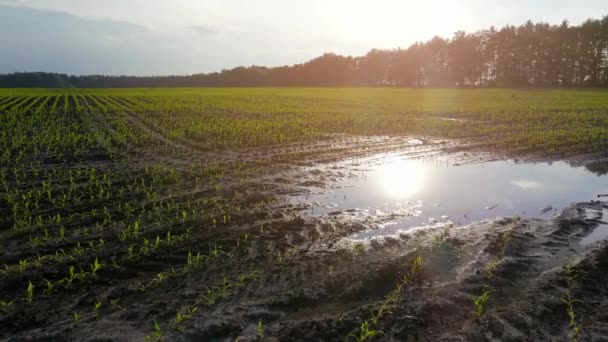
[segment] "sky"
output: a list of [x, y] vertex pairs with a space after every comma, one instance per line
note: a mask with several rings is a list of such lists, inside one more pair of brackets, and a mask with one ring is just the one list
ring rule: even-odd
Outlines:
[[41, 71], [74, 74], [149, 75], [188, 74], [218, 71], [242, 65], [274, 66], [301, 63], [327, 52], [356, 56], [363, 55], [373, 48], [388, 49], [409, 46], [412, 42], [428, 40], [436, 35], [450, 37], [458, 30], [472, 32], [492, 26], [500, 27], [509, 24], [520, 25], [528, 19], [558, 24], [565, 19], [577, 25], [589, 18], [599, 19], [608, 14], [608, 0], [459, 0], [373, 0], [256, 0], [22, 0], [0, 0], [0, 73], [27, 71]]

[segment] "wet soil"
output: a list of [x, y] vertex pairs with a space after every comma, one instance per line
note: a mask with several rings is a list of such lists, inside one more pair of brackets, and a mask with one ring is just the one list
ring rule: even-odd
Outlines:
[[[286, 196], [305, 193], [313, 187], [332, 181], [339, 170], [302, 174], [306, 167], [354, 156], [362, 156], [399, 149], [413, 157], [451, 154], [460, 164], [503, 159], [502, 153], [481, 153], [477, 144], [419, 137], [413, 138], [335, 136], [313, 144], [296, 144], [260, 150], [207, 151], [193, 142], [171, 140], [128, 113], [125, 119], [181, 154], [152, 153], [142, 147], [128, 146], [133, 162], [143, 165], [155, 162], [186, 168], [193, 159], [213, 159], [218, 163], [242, 161], [260, 166], [247, 169], [244, 180], [238, 172], [223, 178], [221, 192], [194, 185], [188, 179], [169, 196], [183, 202], [220, 192], [225, 199], [242, 192], [237, 202], [243, 208], [232, 216], [228, 223], [202, 228], [177, 220], [151, 227], [146, 233], [150, 239], [169, 227], [179, 238], [148, 255], [129, 257], [112, 233], [103, 230], [88, 238], [91, 242], [105, 237], [106, 245], [95, 254], [67, 264], [27, 269], [22, 273], [5, 273], [0, 284], [3, 298], [17, 298], [12, 305], [0, 308], [0, 339], [11, 341], [137, 341], [141, 340], [196, 341], [355, 341], [362, 323], [374, 316], [406, 275], [413, 260], [420, 256], [421, 268], [372, 327], [382, 333], [368, 339], [374, 341], [572, 341], [575, 327], [581, 327], [576, 336], [581, 341], [608, 341], [608, 245], [599, 229], [606, 229], [606, 202], [576, 203], [551, 220], [512, 218], [456, 226], [414, 229], [396, 236], [354, 244], [344, 238], [368, 228], [364, 223], [341, 220], [339, 216], [306, 217], [300, 207], [290, 204]], [[44, 279], [60, 279], [68, 264], [85, 270], [96, 256], [106, 264], [94, 277], [76, 279], [72, 288], [37, 297], [31, 304], [23, 299], [27, 282], [33, 280], [42, 294]], [[29, 248], [24, 236], [1, 251], [1, 262], [12, 265], [23, 259], [71, 248], [72, 244], [59, 242], [46, 245], [43, 250]], [[203, 250], [206, 261], [192, 269], [184, 266], [189, 251]], [[472, 299], [486, 289], [489, 295], [483, 316], [477, 317]], [[570, 325], [565, 298], [567, 292], [574, 298], [575, 325]], [[599, 156], [583, 156], [572, 158], [583, 163], [600, 160]], [[189, 316], [176, 324], [176, 312]], [[98, 300], [103, 304], [97, 313], [91, 309]], [[155, 335], [154, 321], [159, 324], [159, 333]]]

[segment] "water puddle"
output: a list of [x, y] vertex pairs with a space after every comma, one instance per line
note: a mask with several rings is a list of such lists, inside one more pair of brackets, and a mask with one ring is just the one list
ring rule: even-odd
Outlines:
[[[600, 222], [594, 230], [588, 235], [581, 239], [580, 244], [584, 246], [608, 239], [608, 223], [605, 221], [608, 220], [608, 209], [604, 209], [600, 211], [598, 210], [587, 210], [587, 218], [595, 220]], [[590, 214], [589, 212], [593, 212]]]
[[306, 214], [316, 216], [323, 215], [338, 217], [344, 220], [356, 220], [369, 223], [370, 229], [355, 235], [352, 239], [366, 239], [379, 236], [396, 235], [411, 228], [450, 224], [463, 225], [476, 221], [519, 215], [525, 217], [549, 218], [558, 214], [561, 209], [572, 203], [597, 199], [598, 194], [608, 193], [608, 176], [594, 173], [583, 167], [575, 167], [564, 162], [542, 163], [518, 163], [511, 160], [459, 165], [457, 160], [449, 157], [435, 158], [431, 160], [411, 159], [399, 154], [385, 154], [363, 159], [354, 159], [321, 166], [321, 170], [329, 171], [335, 174], [335, 180], [328, 188], [290, 199], [295, 204], [306, 205]]

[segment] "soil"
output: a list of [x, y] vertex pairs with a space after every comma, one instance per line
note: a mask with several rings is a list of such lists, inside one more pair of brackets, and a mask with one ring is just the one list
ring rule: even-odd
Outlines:
[[[183, 151], [182, 156], [155, 155], [129, 145], [137, 163], [144, 165], [156, 161], [185, 168], [191, 158], [215, 158], [219, 164], [237, 161], [264, 163], [259, 169], [251, 168], [245, 181], [225, 176], [222, 184], [225, 197], [237, 192], [245, 194], [239, 201], [244, 207], [227, 224], [198, 230], [146, 257], [126, 258], [123, 245], [104, 230], [89, 239], [106, 238], [106, 245], [95, 254], [106, 264], [94, 277], [76, 279], [71, 290], [61, 289], [49, 297], [39, 296], [30, 304], [20, 299], [0, 313], [0, 339], [10, 341], [123, 341], [154, 340], [154, 321], [158, 323], [165, 341], [355, 341], [362, 323], [372, 317], [408, 271], [411, 262], [421, 256], [421, 269], [372, 328], [382, 332], [368, 341], [569, 341], [574, 337], [573, 326], [582, 327], [577, 337], [581, 341], [608, 341], [608, 243], [602, 240], [583, 245], [581, 241], [598, 229], [606, 229], [603, 214], [608, 204], [600, 201], [574, 204], [552, 220], [512, 218], [476, 223], [459, 227], [412, 230], [397, 237], [351, 245], [343, 238], [367, 228], [360, 223], [340, 220], [339, 215], [306, 218], [298, 207], [288, 203], [283, 196], [304, 193], [335, 178], [337, 170], [302, 173], [305, 167], [342, 158], [400, 149], [412, 157], [451, 153], [463, 164], [501, 158], [505, 155], [480, 153], [476, 144], [419, 137], [398, 138], [388, 137], [359, 138], [339, 135], [313, 144], [296, 144], [266, 149], [219, 151], [202, 149], [194, 143], [170, 140], [126, 112], [127, 120], [171, 147]], [[64, 276], [66, 263], [2, 275], [0, 286], [3, 297], [22, 298], [28, 281], [39, 283]], [[23, 259], [74, 247], [68, 242], [57, 242], [35, 250], [28, 247], [23, 236], [0, 253], [0, 262], [12, 265]], [[193, 195], [206, 195], [211, 190], [188, 183], [170, 196], [184, 202]], [[190, 269], [184, 267], [187, 253], [197, 248], [207, 252], [203, 265]], [[483, 316], [475, 316], [472, 296], [479, 296], [485, 289], [490, 292]], [[564, 298], [568, 292], [574, 299], [575, 325], [571, 326]], [[75, 269], [88, 269], [94, 255], [77, 259]], [[185, 222], [173, 228], [177, 237], [191, 227]], [[146, 232], [151, 239], [165, 228], [160, 224]], [[191, 312], [185, 321], [175, 324], [176, 312], [185, 313]], [[581, 156], [575, 160], [585, 163], [601, 159], [597, 156]], [[97, 314], [91, 309], [98, 300], [103, 304]], [[110, 261], [113, 255], [121, 255], [113, 265]], [[36, 293], [42, 293], [43, 287], [37, 284]], [[5, 222], [3, 235], [10, 234]], [[159, 281], [159, 273], [167, 277]]]

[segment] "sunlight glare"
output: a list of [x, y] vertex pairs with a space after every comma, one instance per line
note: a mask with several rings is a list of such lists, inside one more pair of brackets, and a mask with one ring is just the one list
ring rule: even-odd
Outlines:
[[421, 160], [405, 160], [396, 158], [380, 166], [378, 174], [378, 182], [381, 189], [389, 196], [401, 199], [414, 194], [421, 190], [426, 178], [426, 169]]

